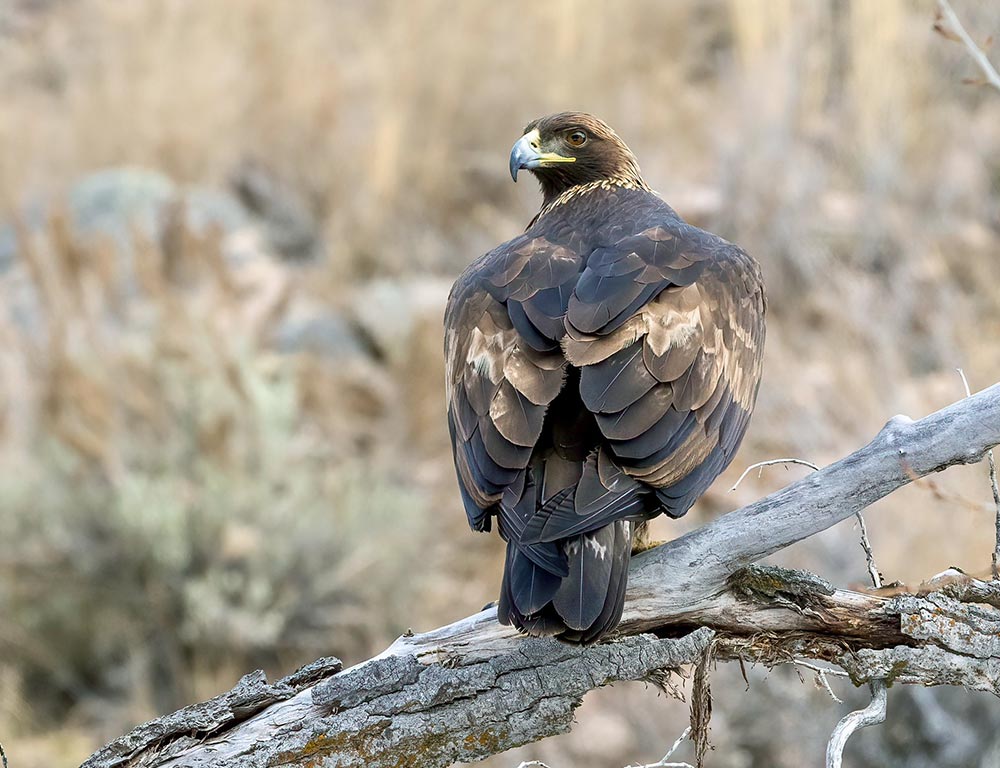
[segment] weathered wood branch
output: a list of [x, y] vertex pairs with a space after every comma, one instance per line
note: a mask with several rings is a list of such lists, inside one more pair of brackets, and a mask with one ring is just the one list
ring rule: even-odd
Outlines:
[[401, 637], [380, 656], [341, 672], [335, 660], [325, 660], [271, 686], [261, 678], [244, 678], [233, 692], [146, 724], [101, 750], [85, 763], [86, 768], [134, 767], [323, 765], [334, 766], [445, 766], [457, 760], [473, 760], [568, 729], [576, 706], [588, 690], [619, 680], [645, 680], [667, 685], [670, 671], [699, 659], [711, 642], [716, 658], [743, 658], [770, 664], [806, 657], [836, 662], [859, 684], [871, 681], [963, 685], [1000, 694], [1000, 586], [954, 573], [931, 583], [922, 593], [888, 597], [837, 589], [813, 575], [748, 565], [847, 518], [906, 483], [955, 464], [976, 462], [1000, 440], [1000, 384], [920, 420], [895, 417], [866, 447], [780, 491], [634, 559], [624, 619], [616, 639], [587, 649], [521, 637], [497, 623], [492, 609], [424, 634]]
[[935, 24], [935, 29], [946, 36], [962, 43], [983, 74], [983, 82], [1000, 91], [1000, 75], [981, 48], [976, 44], [947, 0], [938, 0], [938, 11], [939, 19]]
[[841, 720], [836, 727], [828, 744], [826, 758], [826, 765], [830, 768], [841, 768], [843, 752], [849, 737], [858, 729], [882, 723], [886, 719], [887, 697], [887, 689], [884, 681], [880, 679], [871, 683], [872, 701], [866, 708], [850, 713]]

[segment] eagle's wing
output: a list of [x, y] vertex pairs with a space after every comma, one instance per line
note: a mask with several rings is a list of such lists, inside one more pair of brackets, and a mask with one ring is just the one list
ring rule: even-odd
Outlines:
[[[492, 512], [501, 512], [500, 499], [507, 490], [512, 502], [531, 495], [524, 493], [525, 471], [543, 427], [546, 409], [563, 387], [566, 362], [557, 340], [563, 335], [562, 314], [582, 266], [582, 257], [541, 237], [523, 235], [491, 252], [470, 267], [454, 286], [445, 315], [445, 345], [448, 415], [461, 493], [470, 524], [478, 530], [488, 529]], [[506, 504], [508, 538], [517, 538], [526, 515], [517, 515], [513, 504]], [[545, 553], [531, 552], [532, 556], [545, 559]], [[555, 570], [565, 570], [564, 561]]]
[[[681, 222], [652, 227], [591, 254], [568, 303], [563, 349], [569, 362], [580, 369], [580, 398], [595, 419], [616, 464], [629, 476], [654, 489], [667, 515], [682, 516], [732, 459], [747, 426], [761, 372], [765, 302], [759, 268], [742, 250], [722, 239]], [[551, 520], [549, 537], [563, 535]]]

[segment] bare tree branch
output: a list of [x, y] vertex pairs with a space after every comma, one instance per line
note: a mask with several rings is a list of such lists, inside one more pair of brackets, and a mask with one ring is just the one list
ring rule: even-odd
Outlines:
[[887, 705], [887, 688], [884, 680], [879, 679], [871, 682], [870, 687], [872, 694], [872, 700], [866, 708], [852, 712], [843, 718], [835, 728], [828, 744], [826, 758], [826, 768], [841, 768], [842, 764], [843, 751], [847, 741], [854, 732], [862, 728], [883, 723], [886, 717]]
[[[862, 513], [858, 511], [855, 516], [859, 524], [861, 539], [861, 545], [865, 555], [869, 574], [875, 588], [881, 588], [882, 584], [881, 576], [876, 564]], [[754, 469], [759, 469], [758, 477], [765, 466], [795, 464], [808, 467], [815, 471], [819, 470], [818, 466], [808, 461], [796, 458], [783, 458], [763, 461], [750, 465], [740, 476], [731, 488], [730, 492], [735, 491], [748, 473]], [[992, 462], [992, 451], [990, 455]], [[1000, 519], [997, 524], [1000, 526]]]
[[670, 762], [669, 760], [683, 742], [691, 732], [691, 728], [689, 725], [676, 740], [660, 760], [654, 763], [640, 765], [638, 764], [626, 766], [625, 768], [694, 768], [689, 763], [683, 762]]
[[[994, 581], [1000, 581], [1000, 486], [998, 482], [994, 453], [991, 448], [987, 453], [991, 488], [996, 512], [995, 517], [995, 545], [992, 557], [992, 577]], [[967, 397], [972, 395], [968, 380], [962, 368], [956, 368], [962, 380]]]
[[916, 422], [896, 416], [861, 450], [769, 496], [634, 558], [625, 613], [616, 639], [583, 650], [546, 639], [527, 639], [498, 624], [491, 609], [427, 633], [402, 637], [378, 657], [341, 672], [331, 661], [270, 686], [260, 677], [221, 697], [149, 723], [104, 748], [85, 763], [87, 768], [164, 767], [260, 768], [278, 765], [309, 765], [331, 757], [340, 768], [416, 765], [429, 768], [477, 759], [571, 728], [573, 711], [587, 691], [617, 680], [645, 680], [666, 686], [672, 669], [698, 661], [711, 643], [716, 657], [772, 664], [808, 659], [833, 662], [847, 671], [856, 685], [879, 679], [900, 683], [961, 685], [1000, 694], [1000, 591], [954, 570], [917, 593], [887, 597], [838, 589], [814, 575], [749, 564], [851, 516], [906, 483], [955, 464], [977, 462], [1000, 440], [1000, 383]]
[[935, 25], [935, 29], [950, 39], [954, 39], [962, 43], [984, 75], [985, 83], [1000, 91], [1000, 75], [985, 54], [967, 32], [948, 0], [938, 0], [939, 20]]

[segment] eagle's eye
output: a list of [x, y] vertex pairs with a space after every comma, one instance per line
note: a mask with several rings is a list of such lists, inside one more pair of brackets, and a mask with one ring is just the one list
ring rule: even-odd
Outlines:
[[575, 148], [583, 146], [587, 140], [587, 134], [583, 131], [578, 129], [567, 133], [566, 140], [569, 145]]

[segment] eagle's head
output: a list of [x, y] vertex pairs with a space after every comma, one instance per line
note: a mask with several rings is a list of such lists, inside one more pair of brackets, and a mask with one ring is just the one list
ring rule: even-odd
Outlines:
[[590, 114], [579, 112], [563, 112], [537, 119], [527, 125], [521, 138], [514, 144], [510, 156], [510, 172], [516, 182], [519, 169], [529, 169], [540, 182], [547, 203], [569, 189], [582, 184], [605, 181], [632, 186], [644, 187], [636, 158], [628, 147], [607, 124]]

